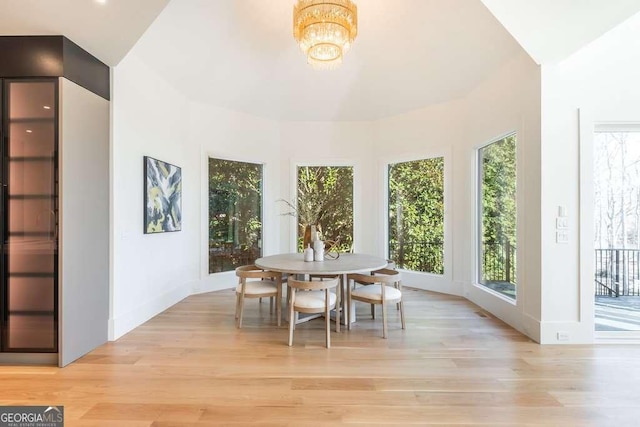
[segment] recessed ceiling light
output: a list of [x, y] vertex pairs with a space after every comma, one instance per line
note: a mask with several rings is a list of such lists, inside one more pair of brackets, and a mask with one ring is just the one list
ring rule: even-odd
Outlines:
[[42, 107], [46, 110], [50, 110], [52, 108], [50, 106], [46, 105]]
[[107, 2], [107, 0], [95, 0], [96, 3], [101, 4], [106, 4]]
[[27, 133], [31, 133], [34, 132], [30, 129], [27, 129], [26, 131]]

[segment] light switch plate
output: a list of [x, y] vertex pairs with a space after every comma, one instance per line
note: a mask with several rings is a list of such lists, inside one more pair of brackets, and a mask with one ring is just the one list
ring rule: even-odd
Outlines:
[[568, 218], [566, 217], [557, 217], [556, 220], [556, 229], [560, 230], [564, 229], [568, 229]]
[[568, 242], [569, 240], [568, 231], [564, 230], [559, 230], [561, 231], [556, 231], [556, 243], [563, 244], [569, 243]]

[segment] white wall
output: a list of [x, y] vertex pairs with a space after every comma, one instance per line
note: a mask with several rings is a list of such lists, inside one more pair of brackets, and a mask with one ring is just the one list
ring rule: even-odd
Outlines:
[[[543, 284], [542, 343], [558, 342], [557, 332], [568, 332], [571, 343], [588, 343], [593, 341], [593, 212], [588, 200], [592, 195], [592, 177], [589, 172], [593, 153], [591, 143], [595, 123], [606, 122], [640, 122], [640, 86], [638, 82], [638, 70], [640, 66], [640, 13], [564, 61], [552, 66], [542, 67], [542, 195], [542, 280]], [[569, 218], [569, 244], [555, 244], [555, 220], [559, 206], [566, 206]]]
[[[171, 87], [139, 59], [134, 49], [113, 71], [112, 121], [113, 125], [112, 156], [112, 207], [113, 211], [112, 242], [113, 277], [109, 335], [112, 341], [190, 294], [192, 283], [199, 280], [200, 254], [198, 249], [200, 226], [200, 173], [199, 152], [190, 146], [188, 136], [188, 103], [186, 98]], [[182, 232], [143, 234], [143, 158], [145, 154], [181, 167], [183, 177]]]

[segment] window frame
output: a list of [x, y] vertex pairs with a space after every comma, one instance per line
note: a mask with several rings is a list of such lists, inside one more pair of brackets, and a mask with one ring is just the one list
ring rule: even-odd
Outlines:
[[[515, 297], [513, 298], [492, 289], [481, 283], [482, 271], [483, 264], [481, 259], [482, 251], [482, 191], [483, 173], [481, 151], [486, 148], [511, 136], [515, 136], [516, 143], [515, 152], [516, 182], [516, 228], [516, 248], [519, 244], [521, 235], [520, 230], [520, 219], [519, 221], [521, 184], [519, 163], [520, 139], [518, 130], [511, 130], [484, 143], [475, 147], [474, 160], [475, 165], [474, 184], [474, 233], [475, 237], [473, 265], [474, 263], [474, 286], [499, 298], [515, 306], [518, 302], [519, 284], [515, 283]], [[520, 266], [517, 262], [515, 268], [516, 277], [520, 277]]]
[[[354, 253], [359, 251], [358, 242], [361, 241], [360, 236], [360, 211], [361, 201], [360, 197], [361, 193], [360, 188], [360, 174], [358, 162], [348, 159], [322, 159], [322, 161], [308, 161], [297, 159], [292, 159], [290, 163], [290, 182], [289, 201], [297, 201], [298, 193], [298, 167], [351, 167], [353, 170], [353, 203], [352, 207], [353, 217], [353, 243], [352, 245]], [[289, 225], [289, 247], [291, 252], [297, 252], [298, 226], [297, 217], [290, 216]], [[281, 206], [281, 213], [285, 209]]]
[[228, 156], [222, 155], [212, 152], [203, 152], [202, 164], [204, 173], [202, 175], [202, 217], [206, 219], [202, 223], [201, 233], [203, 250], [201, 259], [202, 261], [201, 267], [202, 277], [214, 277], [220, 275], [234, 274], [233, 270], [211, 273], [209, 269], [210, 256], [209, 251], [209, 224], [210, 220], [209, 201], [209, 163], [210, 159], [214, 159], [235, 162], [252, 164], [261, 166], [261, 178], [260, 191], [261, 195], [260, 202], [260, 219], [261, 223], [260, 248], [260, 256], [264, 256], [265, 244], [266, 240], [265, 235], [265, 215], [266, 211], [265, 207], [266, 193], [265, 178], [267, 174], [267, 165], [264, 161], [248, 158], [242, 158], [234, 156]]
[[[352, 186], [351, 193], [352, 199], [352, 206], [351, 204], [352, 218], [351, 217], [352, 226], [351, 234], [352, 242], [351, 247], [353, 248], [355, 244], [355, 226], [354, 221], [356, 216], [354, 211], [355, 199], [354, 195], [355, 187], [355, 170], [354, 166], [346, 165], [297, 165], [295, 171], [295, 196], [292, 200], [297, 203], [298, 199], [298, 194], [299, 174], [300, 168], [351, 168], [352, 180], [351, 184]], [[298, 240], [301, 236], [298, 236], [299, 229], [298, 228], [297, 217], [293, 217], [296, 221], [295, 231], [295, 252], [298, 252]]]
[[452, 168], [453, 148], [449, 146], [441, 146], [439, 147], [429, 147], [423, 150], [409, 152], [403, 155], [393, 156], [387, 156], [379, 159], [379, 170], [381, 171], [379, 185], [379, 191], [382, 209], [382, 213], [379, 218], [379, 228], [384, 232], [382, 240], [384, 256], [388, 258], [389, 238], [388, 222], [389, 200], [388, 196], [389, 164], [399, 163], [438, 157], [444, 157], [444, 271], [443, 275], [431, 273], [400, 269], [404, 274], [404, 282], [416, 288], [436, 291], [438, 292], [463, 294], [463, 283], [453, 283], [453, 236], [452, 229], [453, 213], [452, 206], [454, 197], [453, 190]]
[[385, 164], [384, 197], [384, 211], [383, 218], [385, 225], [384, 229], [385, 235], [384, 239], [385, 245], [385, 257], [390, 260], [390, 237], [389, 216], [390, 182], [389, 169], [391, 165], [421, 161], [442, 158], [443, 162], [443, 228], [442, 243], [443, 273], [438, 273], [423, 271], [404, 269], [400, 270], [418, 274], [425, 274], [440, 278], [450, 277], [452, 265], [448, 262], [448, 210], [448, 205], [450, 197], [448, 193], [448, 157], [445, 153], [414, 157], [396, 161], [389, 161]]

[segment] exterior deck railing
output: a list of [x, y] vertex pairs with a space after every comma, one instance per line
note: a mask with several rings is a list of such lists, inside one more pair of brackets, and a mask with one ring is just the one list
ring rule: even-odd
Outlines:
[[255, 260], [261, 256], [261, 249], [256, 246], [247, 248], [229, 243], [210, 242], [209, 255], [209, 273], [215, 273], [234, 270], [237, 266], [252, 264]]
[[[393, 242], [389, 247], [389, 255], [399, 268], [405, 268], [410, 270], [442, 274], [444, 265], [444, 247], [442, 241], [403, 241], [399, 244]], [[500, 283], [510, 283], [516, 285], [516, 246], [507, 243], [483, 244], [482, 251], [482, 272], [481, 283], [495, 282]]]
[[405, 240], [400, 242], [392, 242], [389, 247], [389, 257], [396, 263], [397, 267], [411, 270], [438, 274], [442, 274], [444, 270], [444, 246], [442, 241], [409, 241]]
[[640, 249], [617, 249], [595, 249], [595, 295], [615, 297], [624, 296], [640, 296]]
[[497, 282], [516, 283], [516, 247], [507, 242], [491, 244], [485, 243], [482, 246], [482, 272], [481, 283], [488, 282]]

